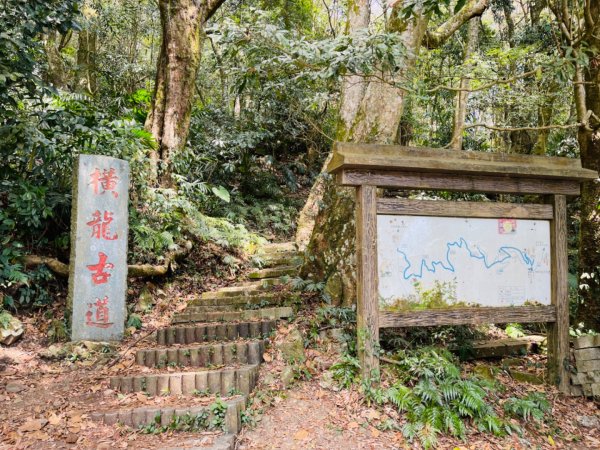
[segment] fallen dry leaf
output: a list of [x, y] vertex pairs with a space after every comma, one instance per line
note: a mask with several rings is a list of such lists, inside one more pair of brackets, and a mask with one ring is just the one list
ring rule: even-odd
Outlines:
[[350, 430], [355, 429], [359, 427], [359, 424], [357, 422], [353, 421], [351, 422], [349, 422], [347, 428]]
[[52, 414], [49, 418], [48, 416], [48, 421], [50, 424], [51, 425], [56, 426], [60, 424], [61, 420], [61, 419], [58, 415], [54, 414]]
[[34, 419], [26, 422], [18, 428], [18, 431], [23, 432], [31, 432], [40, 430], [49, 422], [45, 419]]
[[309, 437], [309, 433], [308, 431], [304, 429], [300, 429], [299, 431], [294, 434], [294, 439], [297, 440], [304, 440]]
[[272, 360], [272, 356], [267, 353], [264, 353], [263, 356], [264, 361], [269, 362], [273, 361]]

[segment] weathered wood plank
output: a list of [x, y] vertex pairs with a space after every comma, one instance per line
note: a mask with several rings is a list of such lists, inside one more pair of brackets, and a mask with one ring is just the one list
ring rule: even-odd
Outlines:
[[450, 308], [410, 311], [395, 312], [379, 310], [379, 328], [390, 327], [412, 327], [492, 323], [509, 323], [554, 322], [556, 318], [556, 309], [554, 305], [547, 306], [530, 306]]
[[545, 219], [549, 220], [553, 218], [553, 206], [548, 204], [523, 204], [492, 202], [463, 202], [407, 199], [387, 198], [378, 198], [377, 203], [377, 214], [402, 215], [433, 216], [456, 217], [487, 218]]
[[555, 195], [550, 200], [554, 208], [554, 218], [551, 222], [550, 230], [551, 252], [551, 273], [552, 291], [551, 302], [556, 310], [556, 320], [550, 327], [548, 335], [548, 367], [549, 379], [553, 381], [562, 392], [568, 392], [570, 383], [568, 370], [569, 346], [568, 275], [567, 232], [567, 209], [565, 195]]
[[465, 175], [388, 171], [377, 172], [364, 170], [344, 170], [337, 173], [337, 180], [339, 184], [347, 186], [372, 185], [384, 188], [393, 188], [456, 191], [494, 193], [530, 194], [559, 194], [571, 196], [578, 196], [580, 192], [580, 186], [579, 181], [543, 179], [516, 179], [498, 176], [469, 176]]
[[377, 217], [376, 208], [377, 204], [376, 187], [372, 186], [359, 186], [356, 190], [356, 235], [357, 279], [357, 333], [358, 353], [361, 364], [363, 380], [368, 382], [379, 377], [379, 365], [378, 352], [379, 346], [378, 291], [377, 250]]
[[583, 180], [596, 179], [598, 175], [594, 171], [582, 168], [580, 160], [572, 158], [465, 151], [457, 151], [428, 148], [420, 148], [390, 145], [345, 143], [335, 142], [333, 156], [327, 168], [328, 172], [333, 173], [343, 169], [366, 169], [374, 171], [386, 171], [395, 170], [476, 175], [500, 175], [512, 178], [550, 178], [566, 180]]

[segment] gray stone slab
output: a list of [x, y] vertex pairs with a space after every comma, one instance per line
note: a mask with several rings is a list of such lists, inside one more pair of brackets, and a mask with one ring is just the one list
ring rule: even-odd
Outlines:
[[92, 340], [97, 341], [122, 340], [126, 315], [125, 302], [127, 279], [128, 196], [129, 176], [129, 165], [126, 161], [110, 157], [93, 155], [78, 155], [74, 172], [72, 213], [71, 222], [71, 246], [69, 288], [69, 305], [72, 310], [72, 340]]

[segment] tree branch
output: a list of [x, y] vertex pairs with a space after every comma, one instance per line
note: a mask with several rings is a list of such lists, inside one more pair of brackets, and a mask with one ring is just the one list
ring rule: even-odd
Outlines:
[[456, 31], [465, 23], [469, 21], [473, 17], [482, 15], [488, 6], [488, 0], [470, 0], [464, 7], [442, 24], [435, 30], [427, 31], [424, 41], [427, 48], [436, 48], [440, 46]]
[[207, 0], [206, 3], [206, 11], [204, 16], [203, 21], [206, 22], [213, 16], [218, 9], [225, 1], [226, 0]]
[[481, 123], [475, 123], [473, 124], [465, 125], [464, 128], [465, 129], [480, 127], [488, 129], [495, 131], [505, 132], [518, 131], [526, 131], [528, 130], [533, 131], [538, 130], [565, 129], [577, 128], [585, 125], [585, 123], [580, 123], [561, 125], [547, 125], [543, 126], [523, 127], [503, 127]]
[[[191, 242], [187, 242], [184, 247], [167, 255], [162, 265], [140, 264], [136, 264], [128, 265], [128, 277], [148, 277], [163, 276], [167, 274], [172, 267], [176, 260], [186, 255], [190, 252], [192, 247]], [[69, 264], [62, 262], [55, 258], [45, 256], [31, 255], [26, 255], [21, 258], [26, 267], [36, 267], [41, 265], [45, 265], [56, 275], [62, 277], [69, 277]]]
[[516, 76], [504, 79], [497, 80], [483, 85], [476, 88], [466, 88], [447, 86], [437, 86], [431, 89], [427, 90], [428, 93], [434, 93], [440, 90], [446, 90], [460, 92], [464, 91], [469, 92], [475, 92], [488, 89], [496, 85], [501, 84], [509, 84], [519, 79], [525, 78], [536, 74], [538, 70], [537, 68], [535, 69]]

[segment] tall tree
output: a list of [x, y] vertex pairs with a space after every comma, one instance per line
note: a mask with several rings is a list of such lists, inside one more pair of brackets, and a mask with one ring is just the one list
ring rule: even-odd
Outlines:
[[[402, 79], [408, 77], [416, 62], [417, 57], [422, 47], [431, 48], [439, 47], [465, 23], [483, 13], [487, 7], [487, 0], [469, 0], [445, 21], [434, 28], [428, 28], [433, 12], [407, 0], [389, 2], [390, 12], [386, 22], [386, 29], [400, 34], [407, 53], [405, 64], [397, 73], [378, 79], [363, 79], [351, 77], [344, 81], [337, 139], [341, 141], [391, 143], [396, 143], [403, 110], [406, 92], [397, 85]], [[351, 303], [355, 297], [354, 236], [354, 196], [352, 191], [337, 187], [332, 179], [324, 176], [324, 185], [316, 185], [307, 202], [322, 205], [315, 218], [313, 230], [307, 248], [309, 253], [315, 256], [304, 269], [304, 275], [328, 280], [328, 289], [334, 300], [342, 299], [346, 303]], [[349, 1], [348, 33], [360, 32], [370, 24], [370, 2], [366, 0]], [[314, 196], [322, 195], [322, 201], [315, 201]], [[413, 8], [411, 14], [406, 14], [406, 7]]]
[[[573, 84], [575, 104], [578, 120], [580, 124], [577, 135], [582, 165], [586, 168], [600, 171], [600, 0], [585, 0], [578, 3], [578, 8], [571, 8], [566, 1], [554, 1], [549, 5], [556, 17], [566, 49], [564, 55], [573, 65]], [[599, 209], [600, 183], [596, 180], [583, 183], [581, 194], [579, 257], [579, 270], [582, 286], [580, 293], [583, 301], [579, 309], [579, 318], [589, 328], [600, 330], [600, 215]]]
[[[453, 134], [449, 146], [451, 149], [462, 150], [464, 127], [467, 111], [467, 105], [470, 83], [469, 77], [463, 76], [460, 81], [460, 90], [457, 92], [453, 123]], [[475, 17], [469, 21], [466, 41], [464, 51], [464, 63], [468, 64], [470, 59], [477, 48], [480, 23], [480, 17]]]
[[160, 54], [158, 58], [153, 100], [151, 110], [146, 122], [146, 128], [152, 133], [158, 144], [158, 148], [150, 155], [152, 171], [151, 177], [153, 182], [159, 181], [162, 186], [171, 186], [172, 182], [170, 167], [173, 154], [184, 146], [188, 135], [195, 90], [195, 82], [201, 55], [201, 39], [205, 23], [209, 20], [225, 0], [159, 0], [162, 36]]

